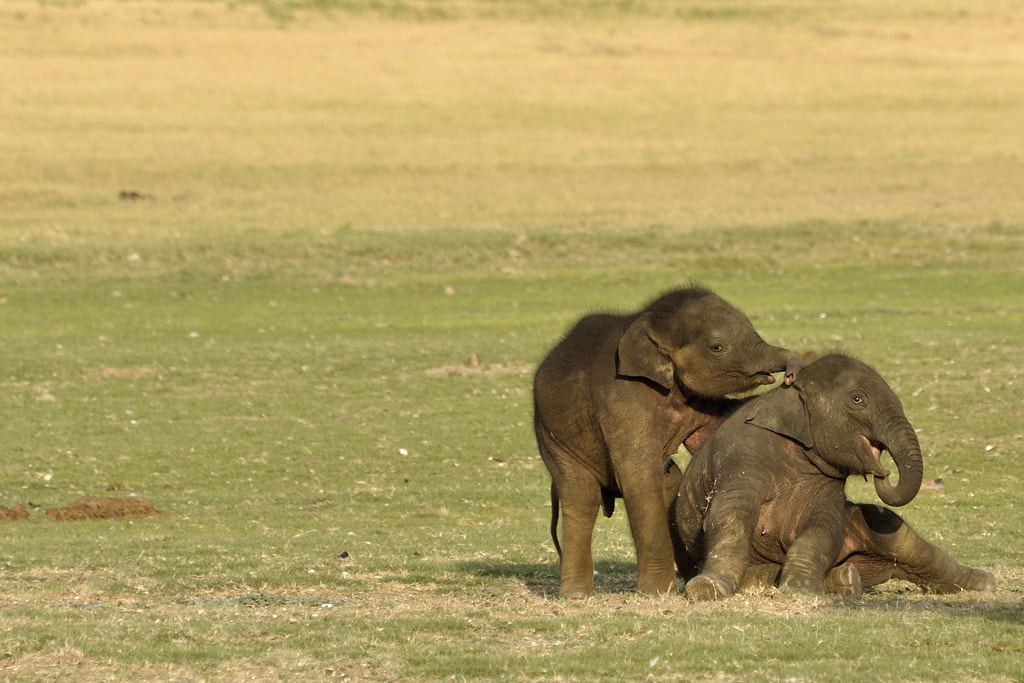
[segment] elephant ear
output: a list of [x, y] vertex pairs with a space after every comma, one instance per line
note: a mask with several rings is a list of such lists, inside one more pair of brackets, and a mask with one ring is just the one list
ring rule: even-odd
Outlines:
[[646, 316], [641, 316], [628, 327], [618, 344], [618, 375], [646, 379], [669, 391], [674, 383], [674, 365], [660, 350], [659, 346], [651, 336], [649, 322]]
[[808, 415], [798, 389], [788, 386], [781, 386], [756, 399], [751, 407], [750, 415], [745, 422], [794, 440], [811, 449], [813, 445]]

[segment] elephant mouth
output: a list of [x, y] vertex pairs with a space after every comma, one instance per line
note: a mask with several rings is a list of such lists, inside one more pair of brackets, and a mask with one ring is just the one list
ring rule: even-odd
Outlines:
[[751, 376], [751, 380], [758, 385], [769, 385], [775, 383], [776, 379], [772, 373], [765, 371], [758, 372]]
[[883, 451], [887, 450], [887, 446], [880, 442], [873, 440], [869, 439], [869, 445], [872, 451], [872, 454], [875, 459], [880, 461], [880, 456]]
[[889, 451], [888, 446], [882, 442], [871, 439], [865, 436], [861, 436], [862, 454], [862, 458], [866, 471], [881, 479], [888, 479], [890, 472], [882, 466], [881, 459], [881, 453], [884, 451]]

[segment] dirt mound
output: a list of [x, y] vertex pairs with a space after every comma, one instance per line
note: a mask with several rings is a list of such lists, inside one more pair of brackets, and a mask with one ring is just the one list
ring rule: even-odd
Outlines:
[[26, 519], [29, 517], [29, 513], [25, 506], [19, 503], [12, 508], [0, 505], [0, 520], [13, 520]]
[[156, 509], [148, 499], [139, 497], [110, 497], [82, 496], [67, 506], [58, 508], [50, 508], [45, 513], [47, 517], [60, 521], [73, 521], [111, 519], [132, 519], [166, 515], [167, 513]]

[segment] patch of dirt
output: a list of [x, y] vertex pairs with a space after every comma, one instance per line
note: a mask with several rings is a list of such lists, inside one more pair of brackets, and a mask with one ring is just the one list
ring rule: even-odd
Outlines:
[[12, 508], [0, 505], [0, 520], [15, 520], [26, 519], [29, 517], [29, 513], [25, 506], [19, 503]]
[[110, 497], [82, 496], [67, 506], [58, 508], [51, 508], [46, 511], [46, 516], [57, 521], [75, 521], [109, 519], [133, 519], [167, 515], [168, 513], [156, 509], [148, 499], [139, 497]]

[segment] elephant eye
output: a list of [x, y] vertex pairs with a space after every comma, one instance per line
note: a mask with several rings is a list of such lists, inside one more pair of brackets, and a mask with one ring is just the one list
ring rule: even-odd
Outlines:
[[712, 352], [719, 353], [723, 351], [724, 349], [724, 345], [720, 343], [716, 343], [711, 345], [710, 349]]
[[861, 406], [866, 404], [866, 398], [862, 395], [858, 393], [851, 394], [851, 401], [854, 405]]

